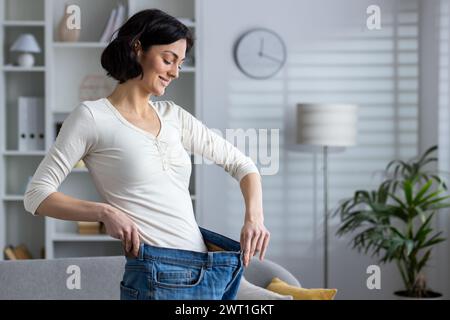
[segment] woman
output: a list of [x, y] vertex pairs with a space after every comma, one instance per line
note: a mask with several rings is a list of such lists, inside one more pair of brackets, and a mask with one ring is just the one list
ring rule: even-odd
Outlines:
[[[255, 164], [235, 147], [205, 126], [189, 113], [172, 101], [151, 102], [150, 97], [163, 95], [168, 85], [179, 76], [179, 70], [194, 41], [190, 30], [175, 18], [157, 9], [136, 12], [119, 30], [116, 38], [102, 52], [101, 63], [107, 74], [120, 82], [108, 97], [92, 101], [85, 101], [73, 110], [65, 120], [54, 144], [39, 166], [26, 192], [24, 203], [26, 210], [32, 213], [66, 220], [103, 222], [109, 235], [122, 241], [127, 258], [123, 280], [120, 285], [122, 299], [234, 299], [244, 267], [248, 266], [251, 257], [259, 252], [262, 261], [269, 241], [269, 233], [263, 223], [262, 194], [260, 176]], [[191, 172], [191, 161], [187, 150], [203, 156], [220, 165], [239, 182], [245, 201], [246, 208], [240, 243], [212, 231], [199, 227], [196, 222], [188, 189]], [[80, 159], [84, 160], [98, 192], [105, 199], [105, 203], [79, 200], [56, 191], [58, 187]]]

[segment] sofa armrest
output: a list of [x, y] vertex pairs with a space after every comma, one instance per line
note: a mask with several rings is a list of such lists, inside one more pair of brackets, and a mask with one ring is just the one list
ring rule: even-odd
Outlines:
[[293, 275], [286, 269], [280, 265], [266, 258], [262, 261], [259, 260], [259, 257], [256, 256], [251, 259], [249, 266], [244, 269], [244, 277], [251, 283], [260, 287], [266, 288], [274, 277], [277, 277], [289, 284], [296, 286], [301, 287], [301, 285], [294, 275]]

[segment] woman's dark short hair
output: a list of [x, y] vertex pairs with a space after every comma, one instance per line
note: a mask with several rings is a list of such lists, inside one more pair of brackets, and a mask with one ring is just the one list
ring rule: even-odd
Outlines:
[[114, 40], [110, 42], [103, 52], [101, 58], [102, 67], [107, 71], [107, 75], [112, 77], [122, 83], [128, 80], [139, 76], [143, 77], [143, 71], [140, 64], [137, 60], [137, 56], [133, 48], [136, 42], [140, 41], [142, 50], [145, 52], [153, 45], [163, 45], [175, 42], [181, 39], [186, 39], [187, 45], [186, 54], [190, 51], [194, 44], [194, 39], [190, 29], [177, 19], [170, 15], [158, 9], [148, 9], [136, 13], [123, 24], [118, 31], [117, 36]]

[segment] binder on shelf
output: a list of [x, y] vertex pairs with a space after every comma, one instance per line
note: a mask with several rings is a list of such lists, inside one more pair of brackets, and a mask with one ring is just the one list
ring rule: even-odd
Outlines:
[[35, 101], [37, 105], [37, 132], [36, 130], [37, 137], [36, 135], [37, 143], [37, 150], [45, 150], [45, 109], [44, 100], [43, 98], [39, 98], [35, 100]]
[[29, 129], [28, 144], [28, 150], [36, 150], [37, 148], [37, 138], [36, 140], [37, 132], [37, 119], [38, 115], [35, 104], [32, 97], [28, 97], [30, 98], [27, 98], [28, 104], [27, 102], [28, 114], [28, 124], [27, 124]]
[[45, 132], [44, 117], [44, 99], [41, 97], [18, 97], [18, 147], [19, 151], [28, 151], [45, 150], [45, 137], [44, 130]]
[[18, 122], [18, 150], [21, 151], [27, 151], [28, 149], [28, 138], [29, 134], [28, 119], [28, 109], [27, 103], [28, 101], [26, 97], [19, 97], [18, 100], [18, 118], [17, 116]]

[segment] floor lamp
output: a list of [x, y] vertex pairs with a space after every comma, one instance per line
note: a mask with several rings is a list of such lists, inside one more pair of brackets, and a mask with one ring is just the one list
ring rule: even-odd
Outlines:
[[323, 154], [323, 175], [324, 227], [324, 287], [328, 288], [328, 268], [329, 264], [328, 257], [328, 160], [329, 147], [344, 147], [351, 146], [356, 144], [357, 118], [357, 106], [348, 104], [307, 104], [299, 103], [297, 106], [297, 129], [296, 142], [297, 144], [321, 147]]

